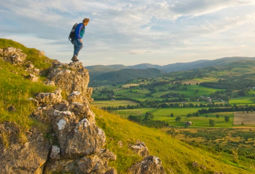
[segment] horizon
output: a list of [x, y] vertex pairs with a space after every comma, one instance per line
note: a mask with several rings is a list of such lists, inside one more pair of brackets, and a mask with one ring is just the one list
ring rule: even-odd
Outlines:
[[255, 53], [253, 46], [255, 43], [255, 14], [254, 10], [255, 4], [252, 0], [239, 1], [229, 0], [223, 2], [218, 0], [214, 1], [205, 0], [201, 1], [195, 0], [174, 0], [170, 1], [162, 0], [155, 2], [151, 0], [137, 2], [116, 0], [116, 3], [104, 2], [96, 2], [89, 0], [86, 3], [80, 0], [68, 1], [63, 2], [58, 0], [50, 1], [49, 0], [43, 1], [22, 0], [20, 1], [1, 2], [0, 13], [2, 17], [0, 20], [0, 37], [14, 40], [20, 42], [26, 46], [36, 48], [44, 52], [48, 57], [65, 62], [69, 62], [72, 56], [73, 50], [73, 46], [67, 39], [69, 33], [74, 23], [80, 21], [85, 17], [89, 17], [91, 21], [86, 29], [86, 33], [84, 37], [85, 46], [80, 53], [80, 60], [87, 66], [121, 64], [128, 66], [146, 63], [150, 64], [163, 65], [192, 62], [200, 60], [214, 60], [220, 57], [253, 57]]
[[182, 62], [178, 62], [166, 64], [154, 64], [148, 63], [144, 62], [146, 63], [132, 64], [129, 65], [125, 64], [101, 64], [89, 65], [85, 67], [94, 66], [113, 66], [117, 65], [128, 66], [133, 66], [146, 64], [150, 65], [161, 66], [165, 66], [175, 64], [191, 63], [201, 61], [211, 61], [223, 59], [239, 58], [241, 59], [242, 58], [255, 59], [255, 56], [251, 57], [237, 56], [233, 56], [229, 57], [223, 57], [212, 59], [201, 59], [192, 61]]

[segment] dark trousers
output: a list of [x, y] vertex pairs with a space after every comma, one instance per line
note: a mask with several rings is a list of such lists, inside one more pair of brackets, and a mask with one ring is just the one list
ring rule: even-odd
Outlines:
[[79, 52], [83, 46], [83, 42], [82, 44], [78, 39], [74, 39], [73, 43], [74, 47], [74, 52], [73, 56], [78, 56]]

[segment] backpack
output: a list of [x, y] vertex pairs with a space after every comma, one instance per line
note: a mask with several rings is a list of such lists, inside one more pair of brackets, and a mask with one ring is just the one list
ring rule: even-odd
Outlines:
[[78, 24], [76, 23], [75, 23], [72, 28], [68, 38], [71, 43], [73, 43], [73, 42], [75, 38], [75, 30]]

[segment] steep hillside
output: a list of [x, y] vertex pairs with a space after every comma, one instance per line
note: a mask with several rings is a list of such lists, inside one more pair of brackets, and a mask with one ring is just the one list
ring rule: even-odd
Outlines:
[[149, 128], [136, 124], [125, 119], [123, 119], [116, 115], [110, 114], [102, 110], [98, 109], [94, 107], [93, 110], [97, 116], [96, 119], [99, 126], [104, 129], [107, 137], [107, 147], [117, 155], [117, 160], [111, 164], [118, 169], [119, 173], [125, 173], [125, 171], [134, 161], [138, 161], [140, 159], [133, 154], [131, 150], [128, 147], [129, 145], [134, 143], [138, 140], [145, 142], [151, 154], [159, 157], [162, 161], [164, 167], [167, 173], [174, 173], [187, 174], [192, 173], [196, 174], [203, 173], [215, 173], [233, 174], [240, 173], [246, 174], [255, 172], [255, 169], [245, 170], [245, 167], [237, 164], [233, 162], [231, 157], [224, 156], [224, 154], [214, 154], [188, 145], [175, 139], [161, 131], [156, 129]]

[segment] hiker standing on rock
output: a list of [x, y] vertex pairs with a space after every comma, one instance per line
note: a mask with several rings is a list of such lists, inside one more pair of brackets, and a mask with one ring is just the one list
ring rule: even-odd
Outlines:
[[77, 24], [76, 23], [73, 27], [71, 32], [69, 36], [69, 40], [71, 41], [74, 46], [74, 52], [73, 56], [71, 60], [74, 62], [80, 61], [78, 59], [78, 54], [81, 49], [83, 46], [83, 42], [82, 38], [85, 33], [85, 28], [88, 24], [90, 20], [89, 18], [84, 18], [82, 23]]

